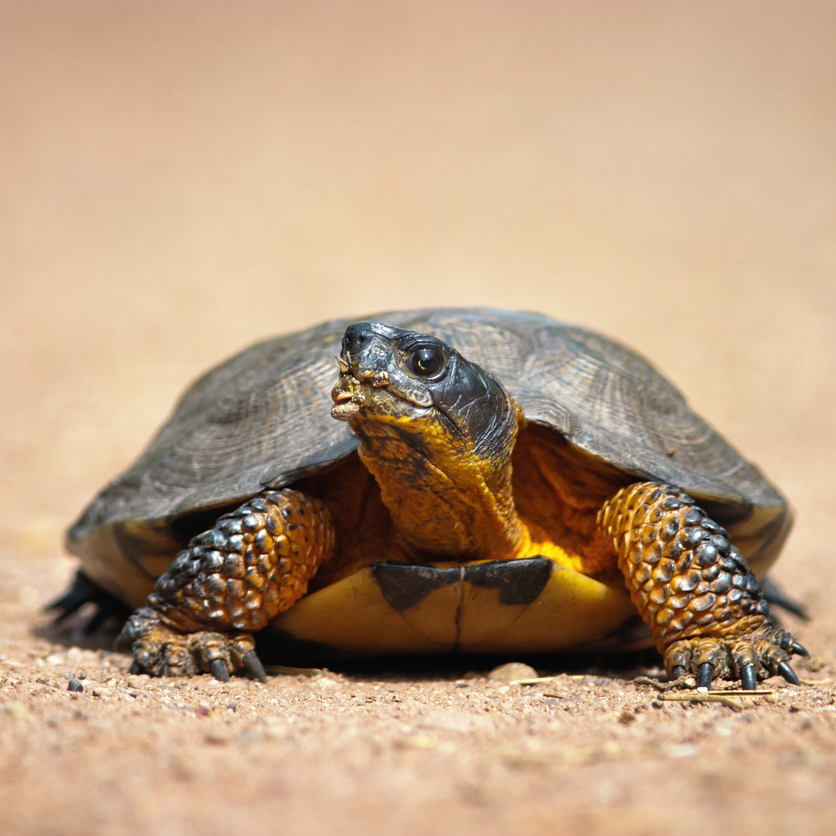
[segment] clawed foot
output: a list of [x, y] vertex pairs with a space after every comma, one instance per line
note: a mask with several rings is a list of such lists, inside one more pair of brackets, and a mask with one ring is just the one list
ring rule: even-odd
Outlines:
[[799, 679], [789, 663], [793, 654], [809, 656], [807, 650], [795, 640], [792, 635], [768, 619], [763, 619], [760, 625], [735, 637], [698, 637], [682, 639], [672, 643], [665, 652], [665, 667], [670, 679], [677, 679], [688, 673], [696, 674], [696, 687], [709, 687], [713, 678], [739, 679], [743, 690], [755, 690], [759, 681], [773, 675], [781, 675], [789, 684], [798, 685]]
[[132, 614], [117, 641], [117, 646], [131, 649], [134, 659], [131, 671], [135, 673], [147, 673], [157, 676], [189, 676], [209, 671], [219, 681], [229, 681], [231, 673], [243, 670], [262, 682], [267, 680], [265, 671], [255, 652], [253, 637], [247, 633], [222, 633], [205, 631], [182, 633], [172, 629], [164, 624], [159, 613], [149, 608], [142, 608]]

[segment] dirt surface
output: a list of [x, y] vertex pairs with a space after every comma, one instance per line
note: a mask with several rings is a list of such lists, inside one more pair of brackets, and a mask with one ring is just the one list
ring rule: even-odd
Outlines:
[[[836, 7], [834, 3], [220, 3], [6, 2], [0, 8], [0, 467], [0, 834], [468, 833], [579, 834], [831, 833], [836, 809], [836, 568], [830, 542], [836, 427]], [[339, 316], [433, 304], [483, 304], [535, 310], [597, 328], [638, 348], [683, 388], [694, 406], [787, 492], [798, 521], [774, 577], [810, 609], [812, 622], [786, 621], [813, 655], [796, 666], [806, 684], [764, 683], [773, 693], [729, 702], [677, 702], [661, 691], [654, 658], [535, 661], [548, 681], [523, 686], [488, 677], [494, 661], [413, 662], [271, 677], [269, 682], [157, 679], [127, 675], [128, 657], [111, 652], [113, 632], [85, 638], [78, 621], [54, 630], [40, 607], [64, 588], [76, 564], [62, 553], [62, 532], [93, 494], [135, 457], [189, 379], [259, 337]]]

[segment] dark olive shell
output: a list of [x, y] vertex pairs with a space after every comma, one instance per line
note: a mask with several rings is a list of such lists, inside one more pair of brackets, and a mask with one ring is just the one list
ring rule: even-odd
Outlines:
[[[591, 455], [641, 480], [655, 480], [679, 487], [702, 502], [721, 524], [746, 528], [746, 520], [761, 519], [750, 533], [764, 536], [763, 526], [787, 529], [789, 516], [785, 500], [761, 473], [690, 409], [679, 391], [640, 356], [613, 341], [584, 328], [557, 322], [538, 314], [476, 308], [385, 312], [367, 318], [440, 337], [497, 377], [520, 404], [529, 422], [546, 426]], [[283, 487], [352, 453], [358, 446], [346, 423], [330, 418], [330, 393], [338, 378], [336, 359], [345, 327], [356, 318], [328, 322], [306, 330], [258, 343], [206, 373], [187, 390], [172, 415], [136, 463], [101, 492], [69, 532], [70, 548], [101, 528], [122, 521], [157, 523], [208, 509], [233, 505], [265, 489]]]

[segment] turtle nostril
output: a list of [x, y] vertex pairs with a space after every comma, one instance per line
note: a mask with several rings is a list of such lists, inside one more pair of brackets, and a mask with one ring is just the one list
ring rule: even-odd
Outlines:
[[361, 322], [350, 325], [346, 330], [342, 343], [344, 351], [351, 355], [359, 355], [367, 346], [373, 337], [373, 332], [368, 322]]

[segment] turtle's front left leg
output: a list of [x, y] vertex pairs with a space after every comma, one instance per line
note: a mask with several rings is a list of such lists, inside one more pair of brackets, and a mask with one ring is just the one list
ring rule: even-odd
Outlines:
[[272, 617], [288, 608], [306, 592], [309, 581], [333, 550], [334, 532], [329, 513], [321, 502], [294, 490], [266, 492], [219, 519], [213, 529], [193, 538], [188, 547], [178, 554], [166, 574], [160, 577], [144, 608], [138, 610], [128, 619], [117, 644], [131, 647], [134, 657], [134, 669], [156, 675], [193, 675], [205, 671], [226, 682], [230, 673], [243, 668], [264, 682], [265, 672], [255, 653], [251, 632], [263, 628]]
[[762, 597], [760, 585], [738, 550], [730, 544], [725, 531], [696, 506], [693, 500], [677, 488], [653, 483], [638, 483], [622, 489], [598, 513], [597, 543], [614, 549], [632, 599], [665, 659], [667, 674], [674, 679], [690, 671], [697, 675], [697, 686], [709, 686], [714, 676], [740, 679], [743, 689], [754, 689], [758, 680], [777, 673], [795, 685], [799, 681], [789, 662], [792, 654], [808, 655], [806, 650], [770, 618], [768, 604]]

